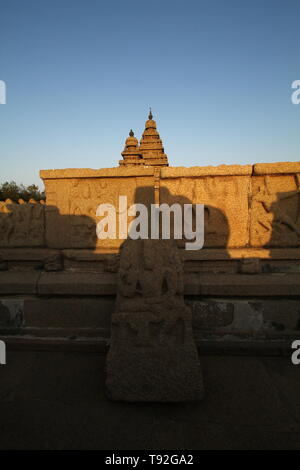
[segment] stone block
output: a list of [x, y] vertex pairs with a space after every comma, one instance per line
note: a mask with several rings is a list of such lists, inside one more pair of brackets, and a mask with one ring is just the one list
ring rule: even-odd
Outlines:
[[0, 298], [0, 326], [1, 330], [4, 328], [18, 328], [22, 325], [23, 321], [24, 307], [24, 301], [21, 299]]
[[[251, 216], [250, 235], [251, 246], [256, 247], [295, 247], [300, 246], [300, 219], [299, 214], [300, 192], [300, 174], [276, 174], [270, 175], [253, 176], [252, 181]], [[272, 253], [270, 253], [270, 258], [272, 257]]]
[[[154, 195], [154, 177], [138, 173], [138, 178], [134, 176], [122, 176], [117, 172], [115, 177], [88, 178], [78, 177], [69, 177], [65, 179], [45, 178], [47, 197], [47, 203], [45, 207], [46, 221], [46, 238], [47, 246], [54, 248], [97, 248], [105, 250], [109, 248], [116, 249], [120, 247], [124, 241], [118, 238], [119, 228], [119, 196], [127, 196], [127, 208], [138, 201], [148, 205]], [[101, 218], [95, 215], [99, 204], [112, 204], [116, 208], [117, 220], [117, 238], [99, 240], [96, 235], [96, 227]]]
[[261, 297], [274, 296], [295, 296], [299, 295], [300, 289], [300, 275], [298, 274], [225, 274], [201, 274], [191, 273], [185, 275], [184, 284], [184, 295], [191, 295], [218, 296], [257, 296]]
[[37, 203], [25, 203], [23, 204], [15, 203], [10, 200], [0, 201], [0, 247], [30, 247], [45, 246], [45, 241], [44, 205]]
[[211, 300], [208, 299], [203, 301], [195, 300], [190, 300], [186, 303], [191, 306], [193, 318], [192, 322], [193, 324], [193, 328], [200, 329], [205, 329], [228, 326], [228, 325], [232, 324], [234, 317], [234, 306], [232, 302]]
[[248, 196], [250, 189], [250, 175], [230, 176], [213, 176], [172, 178], [168, 179], [162, 179], [160, 183], [160, 202], [171, 205], [175, 203], [184, 204], [204, 204], [205, 208], [204, 213], [204, 225], [205, 235], [204, 248], [215, 247], [242, 247], [246, 246], [249, 240], [248, 228], [249, 224], [248, 201]]
[[78, 296], [85, 295], [114, 295], [116, 292], [116, 275], [112, 273], [107, 273], [103, 274], [99, 273], [83, 272], [64, 272], [48, 273], [42, 272], [38, 284], [38, 295], [74, 295]]
[[40, 274], [39, 272], [29, 271], [25, 273], [23, 272], [11, 272], [8, 271], [4, 272], [0, 272], [0, 294], [37, 294], [37, 285]]
[[114, 298], [99, 298], [80, 298], [76, 299], [72, 298], [64, 299], [60, 298], [48, 299], [43, 299], [39, 298], [33, 299], [25, 299], [24, 304], [24, 323], [26, 327], [45, 328], [101, 328], [110, 329], [111, 317], [115, 304]]
[[176, 245], [168, 240], [127, 240], [121, 252], [116, 308], [112, 316], [112, 331], [110, 348], [107, 359], [107, 370], [106, 389], [109, 398], [116, 401], [139, 402], [168, 402], [195, 401], [203, 397], [203, 385], [197, 351], [193, 338], [190, 309], [183, 302], [183, 269]]

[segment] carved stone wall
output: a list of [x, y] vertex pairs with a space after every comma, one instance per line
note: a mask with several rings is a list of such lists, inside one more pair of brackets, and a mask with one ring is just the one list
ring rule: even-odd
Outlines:
[[[46, 172], [41, 173], [45, 183], [47, 197], [46, 216], [46, 238], [48, 247], [59, 248], [118, 248], [124, 240], [116, 239], [99, 240], [96, 236], [96, 227], [101, 218], [96, 216], [97, 207], [101, 204], [112, 204], [116, 209], [118, 217], [119, 213], [119, 196], [127, 196], [127, 206], [129, 207], [136, 202], [141, 202], [148, 204], [151, 199], [154, 183], [154, 171], [122, 168], [95, 171], [77, 170]], [[117, 234], [119, 233], [119, 225], [117, 216]]]
[[295, 174], [277, 175], [260, 175], [252, 177], [251, 214], [251, 228], [250, 235], [251, 245], [255, 247], [258, 246], [282, 247], [299, 246], [300, 242], [300, 173]]
[[[52, 170], [40, 171], [45, 184], [47, 200], [45, 205], [34, 203], [14, 203], [10, 200], [0, 201], [0, 248], [25, 247], [43, 247], [59, 249], [79, 249], [118, 250], [124, 240], [99, 240], [96, 236], [96, 226], [99, 220], [96, 215], [97, 206], [102, 203], [109, 203], [114, 205], [118, 211], [119, 196], [127, 196], [128, 207], [134, 203], [141, 202], [147, 205], [156, 202], [172, 204], [200, 203], [205, 204], [205, 248], [285, 248], [300, 247], [300, 163], [289, 163], [245, 165], [223, 165], [216, 167], [170, 168], [116, 168], [97, 170], [82, 169]], [[119, 228], [117, 219], [117, 235]]]
[[44, 219], [45, 205], [36, 202], [28, 203], [15, 203], [8, 199], [5, 201], [0, 201], [0, 247], [39, 247], [45, 245], [45, 223]]
[[287, 247], [300, 247], [300, 163], [287, 163], [247, 165], [243, 166], [235, 165], [230, 166], [182, 168], [166, 168], [161, 171], [160, 178], [160, 202], [175, 203], [205, 203], [205, 248]]

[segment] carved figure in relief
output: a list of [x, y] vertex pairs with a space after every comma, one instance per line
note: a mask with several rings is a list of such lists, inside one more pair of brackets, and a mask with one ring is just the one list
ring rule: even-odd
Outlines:
[[281, 206], [280, 201], [295, 199], [300, 194], [299, 183], [299, 175], [295, 175], [295, 178], [297, 186], [296, 190], [281, 194], [272, 192], [270, 188], [270, 179], [267, 175], [264, 179], [264, 185], [259, 187], [259, 190], [257, 194], [253, 196], [253, 201], [261, 203], [265, 211], [265, 213], [263, 217], [259, 215], [257, 222], [267, 231], [271, 233], [275, 230], [280, 232], [282, 229], [282, 225], [286, 226], [300, 237], [299, 214], [299, 202], [296, 201], [298, 205], [297, 214], [294, 220]]

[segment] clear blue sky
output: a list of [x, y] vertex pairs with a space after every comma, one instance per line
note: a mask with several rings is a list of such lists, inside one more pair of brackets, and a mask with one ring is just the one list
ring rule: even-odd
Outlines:
[[115, 0], [1, 0], [0, 5], [0, 78], [7, 84], [7, 105], [0, 105], [0, 181], [11, 180], [24, 184], [37, 183], [42, 187], [38, 174], [39, 169], [79, 167], [99, 168], [117, 166], [126, 136], [131, 127], [140, 138], [150, 105], [172, 166], [184, 166], [300, 160], [300, 107], [291, 103], [291, 83], [300, 78], [300, 0], [206, 0], [119, 1]]

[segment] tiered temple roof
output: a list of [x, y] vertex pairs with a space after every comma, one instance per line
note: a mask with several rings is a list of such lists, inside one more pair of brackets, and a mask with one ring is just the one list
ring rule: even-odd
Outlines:
[[125, 143], [125, 147], [122, 153], [121, 154], [124, 160], [120, 160], [119, 163], [122, 166], [132, 166], [141, 165], [143, 164], [142, 155], [140, 151], [139, 150], [139, 146], [138, 141], [136, 137], [134, 137], [134, 133], [131, 128], [129, 133], [129, 137], [126, 139]]
[[153, 119], [152, 113], [150, 108], [150, 113], [146, 122], [144, 131], [139, 146], [137, 140], [134, 136], [133, 131], [131, 130], [128, 138], [126, 139], [124, 151], [122, 153], [123, 159], [119, 163], [124, 166], [133, 166], [137, 165], [152, 166], [168, 166], [168, 160], [167, 156], [164, 152], [162, 141], [156, 127], [156, 123]]

